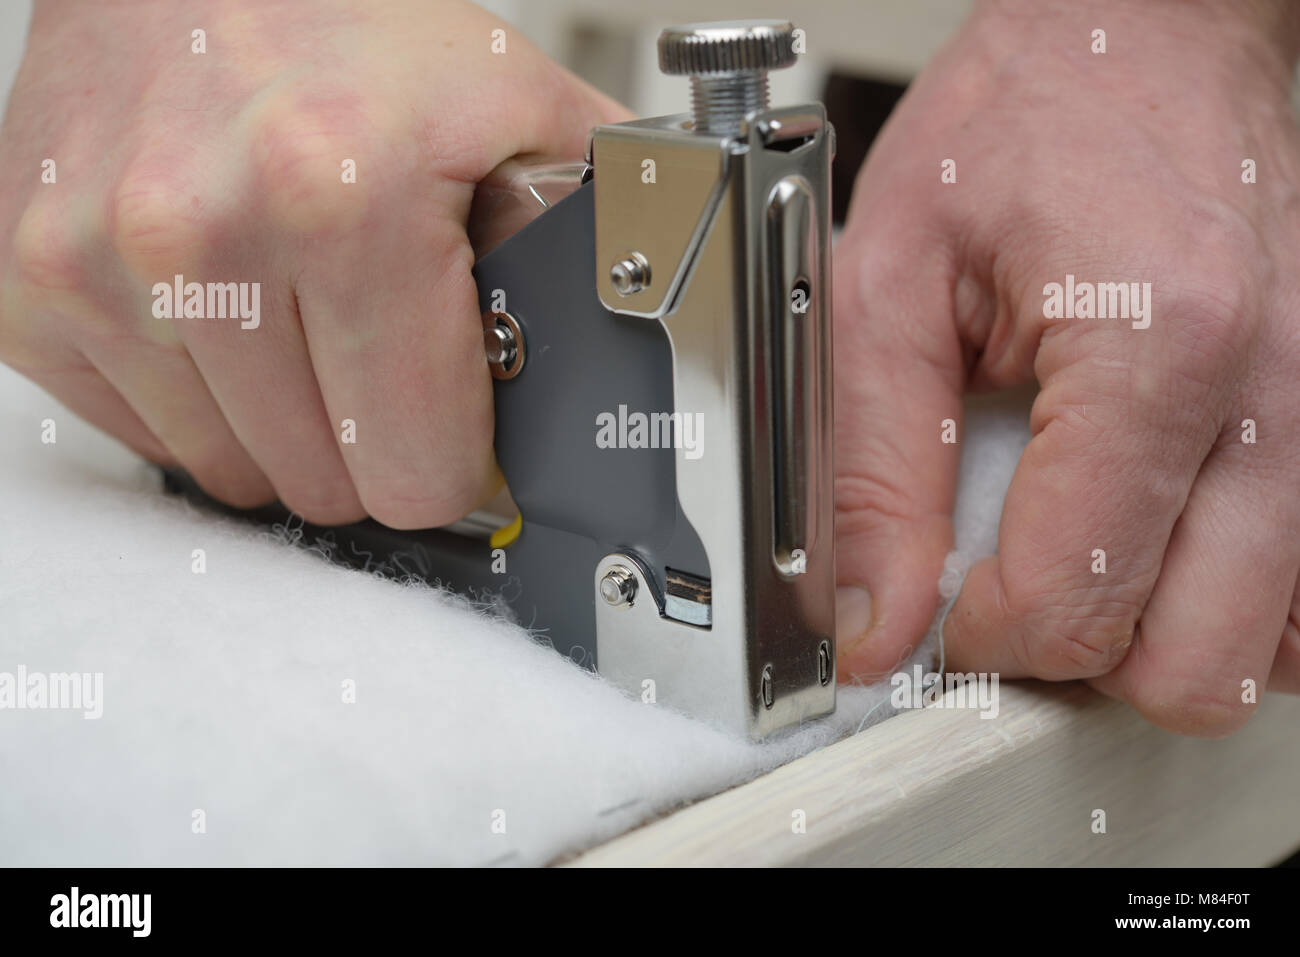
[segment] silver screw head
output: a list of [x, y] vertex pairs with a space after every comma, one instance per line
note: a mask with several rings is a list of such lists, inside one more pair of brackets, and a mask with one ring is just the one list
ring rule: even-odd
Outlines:
[[761, 676], [761, 695], [764, 708], [770, 710], [774, 704], [773, 669], [772, 664], [767, 664], [763, 669]]
[[637, 252], [633, 252], [614, 263], [610, 271], [610, 278], [616, 292], [623, 297], [629, 296], [645, 289], [649, 285], [650, 277], [649, 263], [643, 255]]
[[482, 315], [484, 349], [488, 367], [493, 378], [501, 380], [511, 379], [519, 375], [523, 368], [525, 356], [525, 342], [522, 328], [517, 320], [509, 313], [489, 310]]
[[618, 565], [609, 569], [603, 577], [600, 583], [599, 589], [602, 599], [611, 606], [619, 606], [631, 603], [635, 596], [637, 587], [636, 578], [630, 569], [625, 566]]
[[503, 326], [494, 326], [484, 331], [484, 344], [486, 357], [489, 363], [501, 365], [508, 364], [512, 361], [514, 353], [514, 337], [510, 330]]

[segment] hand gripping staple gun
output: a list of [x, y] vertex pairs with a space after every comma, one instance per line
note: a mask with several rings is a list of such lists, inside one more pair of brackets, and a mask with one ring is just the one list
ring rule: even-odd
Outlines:
[[[342, 561], [443, 583], [475, 597], [503, 597], [520, 623], [543, 632], [555, 648], [632, 693], [756, 738], [835, 709], [835, 591], [831, 379], [829, 175], [835, 137], [820, 104], [770, 109], [766, 72], [793, 64], [795, 32], [789, 22], [761, 21], [691, 25], [665, 30], [659, 40], [660, 67], [691, 78], [694, 112], [598, 127], [591, 134], [586, 164], [538, 169], [515, 165], [479, 189], [471, 224], [488, 365], [495, 380], [495, 451], [518, 513], [513, 520], [480, 512], [450, 527], [402, 533], [369, 521], [344, 528], [304, 528]], [[187, 475], [171, 472], [170, 488], [201, 496]], [[252, 513], [262, 521], [286, 521], [288, 512], [274, 507]]]

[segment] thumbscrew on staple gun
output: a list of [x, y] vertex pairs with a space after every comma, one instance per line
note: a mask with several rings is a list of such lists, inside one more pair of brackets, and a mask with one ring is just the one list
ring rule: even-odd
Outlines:
[[670, 75], [685, 75], [691, 78], [694, 127], [701, 132], [726, 135], [739, 133], [746, 117], [769, 107], [768, 71], [790, 66], [796, 62], [793, 24], [780, 20], [760, 20], [688, 24], [663, 30], [658, 43], [660, 71]]

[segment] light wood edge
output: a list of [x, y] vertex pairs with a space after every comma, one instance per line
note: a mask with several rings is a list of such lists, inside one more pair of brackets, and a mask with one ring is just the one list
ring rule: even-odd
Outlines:
[[[1002, 684], [999, 718], [981, 719], [977, 711], [935, 708], [906, 713], [782, 767], [762, 777], [624, 835], [567, 862], [565, 866], [712, 865], [1268, 865], [1296, 851], [1300, 839], [1300, 699], [1270, 694], [1247, 726], [1231, 738], [1215, 741], [1184, 738], [1151, 727], [1124, 704], [1099, 696], [1084, 685]], [[1093, 809], [1106, 811], [1106, 834], [1092, 833]], [[792, 833], [795, 809], [806, 813], [806, 834]]]

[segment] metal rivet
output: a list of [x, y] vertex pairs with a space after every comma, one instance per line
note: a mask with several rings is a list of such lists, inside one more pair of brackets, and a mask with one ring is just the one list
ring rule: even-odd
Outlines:
[[609, 569], [600, 582], [599, 589], [602, 599], [611, 606], [620, 606], [624, 604], [631, 604], [636, 594], [637, 584], [635, 576], [627, 566], [618, 565]]
[[764, 666], [761, 681], [761, 690], [762, 698], [765, 709], [772, 709], [774, 702], [773, 679], [773, 669], [771, 664]]
[[513, 360], [515, 349], [513, 334], [506, 328], [502, 326], [495, 326], [484, 331], [484, 339], [485, 353], [489, 363], [500, 365], [507, 365]]
[[616, 292], [623, 297], [629, 296], [646, 289], [650, 281], [650, 272], [649, 263], [643, 255], [637, 252], [633, 252], [618, 261], [611, 267], [610, 278]]
[[828, 684], [831, 678], [832, 672], [832, 665], [829, 642], [824, 640], [819, 646], [818, 651], [818, 671], [820, 684], [824, 686]]
[[492, 376], [499, 380], [512, 379], [522, 371], [525, 355], [523, 331], [518, 322], [511, 314], [503, 312], [489, 311], [483, 314], [485, 354]]

